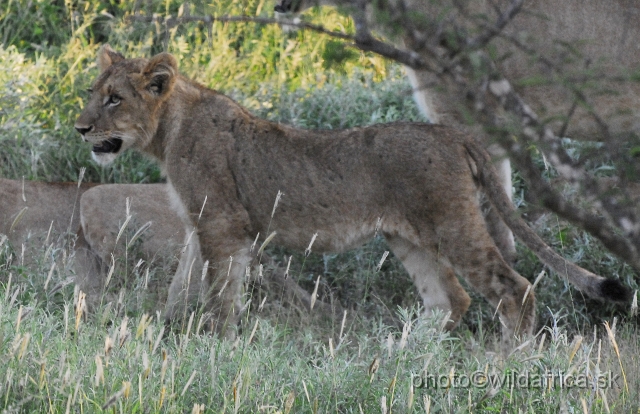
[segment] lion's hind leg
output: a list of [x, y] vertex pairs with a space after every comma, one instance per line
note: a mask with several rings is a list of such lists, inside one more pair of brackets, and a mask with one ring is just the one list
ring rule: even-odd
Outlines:
[[384, 235], [394, 254], [400, 260], [412, 279], [422, 299], [427, 316], [434, 310], [438, 309], [450, 314], [449, 319], [445, 327], [450, 330], [455, 328], [470, 305], [470, 297], [460, 284], [450, 265], [438, 259], [437, 254], [427, 249], [418, 247], [403, 237]]
[[457, 273], [464, 277], [471, 287], [484, 296], [488, 302], [498, 310], [503, 326], [503, 340], [508, 343], [514, 335], [531, 335], [535, 322], [535, 301], [530, 282], [513, 270], [504, 259], [488, 232], [475, 197], [458, 198], [450, 207], [441, 213], [435, 225], [435, 231], [439, 241], [439, 253], [449, 260]]

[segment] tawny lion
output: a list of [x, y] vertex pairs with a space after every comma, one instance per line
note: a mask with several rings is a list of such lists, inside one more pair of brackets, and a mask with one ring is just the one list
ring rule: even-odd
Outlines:
[[151, 58], [126, 59], [106, 44], [97, 55], [100, 73], [91, 88], [91, 96], [74, 126], [93, 147], [92, 157], [99, 163], [109, 163], [127, 148], [135, 148], [156, 158], [163, 166], [186, 226], [196, 226], [203, 258], [217, 267], [208, 273], [213, 292], [207, 303], [220, 333], [238, 321], [243, 276], [254, 255], [250, 248], [257, 234], [265, 235], [275, 232], [272, 242], [291, 248], [319, 251], [342, 251], [358, 245], [380, 231], [414, 280], [427, 310], [438, 308], [451, 312], [452, 326], [456, 324], [469, 305], [469, 297], [459, 284], [453, 272], [459, 273], [496, 308], [504, 322], [503, 337], [531, 333], [535, 323], [534, 293], [529, 282], [508, 266], [488, 233], [478, 204], [478, 192], [481, 187], [509, 226], [544, 261], [588, 295], [613, 300], [628, 300], [628, 291], [618, 281], [599, 277], [559, 257], [519, 218], [500, 184], [486, 152], [470, 137], [452, 128], [418, 123], [396, 123], [344, 130], [316, 131], [298, 129], [257, 118], [229, 98], [180, 75], [175, 58], [165, 52]]

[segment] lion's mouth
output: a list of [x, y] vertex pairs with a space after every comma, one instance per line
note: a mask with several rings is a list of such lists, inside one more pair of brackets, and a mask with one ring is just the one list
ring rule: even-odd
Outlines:
[[120, 149], [123, 143], [122, 139], [116, 138], [112, 138], [103, 141], [98, 144], [94, 144], [92, 151], [95, 153], [117, 153]]

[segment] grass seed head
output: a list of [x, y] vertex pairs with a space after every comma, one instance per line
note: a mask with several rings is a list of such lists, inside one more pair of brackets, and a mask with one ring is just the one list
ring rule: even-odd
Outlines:
[[95, 360], [96, 368], [96, 372], [95, 376], [94, 381], [95, 386], [97, 387], [101, 384], [100, 383], [104, 384], [104, 371], [103, 367], [102, 358], [98, 355], [96, 355]]
[[261, 245], [257, 253], [258, 257], [263, 252], [266, 247], [273, 239], [277, 234], [276, 230], [275, 232], [274, 230], [265, 240]]
[[387, 257], [389, 253], [389, 251], [385, 251], [382, 256], [382, 257], [379, 262], [377, 266], [376, 267], [376, 272], [379, 272]]
[[427, 394], [425, 393], [423, 397], [423, 403], [425, 411], [426, 414], [430, 414], [431, 404], [431, 397]]
[[402, 350], [406, 346], [409, 334], [411, 330], [411, 323], [412, 322], [408, 321], [403, 324], [403, 330], [401, 338], [399, 345], [399, 348]]
[[258, 326], [259, 319], [256, 319], [255, 323], [248, 340], [247, 343], [248, 344], [250, 344], [257, 330]]
[[127, 329], [128, 321], [128, 317], [125, 316], [122, 321], [121, 326], [120, 326], [118, 335], [119, 347], [122, 348], [126, 340], [127, 340], [129, 336], [128, 327]]
[[616, 320], [614, 317], [613, 328], [610, 328], [608, 322], [603, 323], [607, 331], [608, 337], [612, 345], [618, 360], [621, 371], [626, 392], [629, 393], [629, 388], [626, 376], [617, 342], [615, 338], [615, 326]]
[[274, 215], [279, 202], [281, 198], [284, 194], [279, 190], [276, 196], [276, 197], [272, 211], [271, 216], [272, 219]]
[[143, 314], [139, 322], [136, 332], [136, 339], [140, 338], [144, 333], [147, 328], [151, 323], [152, 321], [150, 317], [146, 312], [145, 314]]
[[160, 378], [160, 382], [163, 383], [168, 365], [168, 355], [166, 350], [162, 348], [162, 361]]
[[288, 263], [287, 261], [287, 266], [285, 271], [284, 278], [286, 280], [288, 278], [289, 274], [290, 267], [292, 258], [292, 256], [289, 256]]
[[105, 344], [104, 349], [105, 357], [108, 357], [113, 347], [113, 343], [114, 344], [112, 339], [108, 334], [105, 339]]
[[148, 355], [146, 351], [143, 351], [142, 356], [143, 376], [144, 379], [148, 378], [151, 369]]
[[210, 261], [206, 260], [203, 265], [202, 273], [201, 277], [201, 281], [204, 281], [206, 277], [208, 269], [209, 263], [209, 262]]
[[166, 327], [162, 326], [158, 335], [156, 339], [152, 349], [152, 353], [155, 353], [156, 349], [158, 348], [163, 337], [164, 332], [165, 328]]
[[343, 339], [343, 334], [346, 322], [347, 312], [346, 308], [343, 313], [343, 317], [342, 319], [341, 326], [339, 334], [339, 343], [341, 343]]
[[[81, 167], [79, 171], [77, 185], [79, 189], [80, 187], [86, 171], [86, 167]], [[23, 180], [23, 184], [24, 186], [24, 182]]]
[[16, 321], [16, 332], [20, 331], [19, 330], [22, 319], [23, 306], [21, 305], [20, 304]]
[[569, 362], [570, 364], [572, 360], [576, 354], [583, 340], [583, 337], [579, 335], [575, 335], [574, 339], [570, 348], [569, 358]]
[[287, 396], [284, 406], [284, 414], [289, 414], [292, 408], [295, 401], [295, 393], [292, 391], [290, 391]]
[[123, 381], [122, 393], [125, 399], [127, 399], [129, 398], [131, 393], [132, 385], [130, 381]]
[[208, 197], [206, 194], [202, 205], [200, 212], [198, 216], [198, 222], [199, 222], [201, 218], [207, 201]]
[[268, 295], [265, 294], [265, 296], [259, 305], [257, 312], [258, 311], [259, 314], [263, 309], [264, 305], [267, 299]]
[[376, 356], [372, 362], [369, 367], [368, 372], [370, 379], [370, 384], [373, 380], [373, 378], [375, 374], [378, 370], [380, 365], [380, 359]]
[[312, 246], [316, 239], [318, 235], [317, 231], [312, 237], [310, 242], [308, 246], [305, 250], [304, 254], [306, 255], [304, 256], [310, 256], [308, 255], [312, 252], [311, 251]]
[[[9, 233], [10, 233], [14, 230], [15, 226], [19, 223], [28, 209], [28, 207], [24, 207], [17, 215], [13, 221], [9, 229]], [[22, 247], [23, 252], [24, 254], [24, 243]], [[21, 255], [24, 256], [24, 255], [25, 254]]]
[[256, 235], [256, 236], [253, 243], [252, 244], [249, 251], [250, 253], [253, 252], [254, 249], [257, 243], [258, 239], [260, 235], [260, 233], [259, 231]]
[[86, 295], [83, 291], [79, 291], [76, 305], [75, 316], [75, 330], [79, 332], [80, 323], [84, 313], [86, 312]]
[[63, 376], [62, 382], [63, 386], [70, 384], [71, 374], [71, 369], [69, 368], [68, 367]]
[[310, 310], [313, 310], [317, 297], [318, 288], [319, 286], [320, 276], [318, 276], [315, 285], [312, 295], [311, 294]]
[[44, 286], [44, 290], [46, 291], [53, 275], [54, 270], [56, 266], [56, 265], [55, 261], [52, 261], [52, 264], [47, 276]]
[[335, 359], [335, 353], [333, 343], [333, 339], [331, 338], [329, 338], [329, 345], [330, 355], [331, 359]]
[[162, 408], [166, 393], [166, 386], [162, 386], [158, 402], [158, 407], [159, 409]]

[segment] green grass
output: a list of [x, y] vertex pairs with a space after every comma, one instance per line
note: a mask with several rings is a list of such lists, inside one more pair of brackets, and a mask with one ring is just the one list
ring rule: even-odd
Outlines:
[[[21, 267], [4, 264], [3, 271], [11, 270], [12, 276], [0, 289], [0, 407], [8, 412], [188, 412], [202, 407], [208, 412], [386, 412], [429, 412], [499, 412], [582, 411], [585, 405], [589, 412], [626, 412], [637, 409], [640, 365], [636, 356], [639, 346], [637, 331], [630, 325], [618, 325], [612, 337], [601, 324], [581, 336], [568, 334], [556, 324], [547, 327], [525, 347], [507, 355], [490, 351], [497, 347], [495, 336], [471, 335], [463, 330], [450, 334], [441, 330], [443, 315], [421, 318], [412, 310], [395, 309], [399, 326], [388, 326], [378, 317], [366, 317], [358, 310], [349, 310], [343, 324], [340, 316], [329, 321], [312, 311], [300, 317], [278, 304], [277, 294], [262, 311], [252, 306], [243, 319], [243, 331], [234, 342], [198, 333], [200, 322], [196, 313], [175, 332], [167, 332], [159, 316], [130, 312], [125, 308], [103, 307], [90, 319], [78, 318], [71, 288], [56, 289], [67, 275], [66, 265], [54, 274], [47, 290], [42, 286], [47, 266], [44, 262], [41, 270], [14, 273]], [[560, 387], [560, 373], [576, 379], [569, 387]], [[620, 359], [616, 353], [615, 345], [622, 351]], [[500, 385], [500, 381], [516, 381]]]
[[[388, 247], [380, 237], [352, 253], [308, 256], [272, 247], [267, 253], [283, 265], [292, 255], [291, 276], [311, 292], [320, 276], [319, 300], [340, 302], [348, 316], [308, 310], [287, 302], [279, 292], [248, 285], [246, 300], [252, 299], [236, 341], [225, 341], [199, 332], [200, 312], [186, 318], [176, 332], [164, 331], [160, 316], [162, 293], [150, 292], [140, 281], [145, 269], [132, 267], [135, 257], [118, 257], [112, 292], [94, 316], [76, 320], [72, 246], [63, 241], [50, 246], [33, 245], [27, 250], [36, 260], [23, 265], [20, 246], [0, 245], [0, 409], [7, 412], [197, 412], [201, 403], [205, 412], [383, 412], [383, 400], [388, 412], [586, 412], [628, 412], [638, 409], [640, 382], [639, 342], [636, 321], [627, 308], [604, 305], [585, 298], [555, 275], [544, 276], [536, 290], [540, 334], [526, 347], [509, 355], [501, 355], [495, 311], [469, 289], [473, 302], [459, 329], [450, 334], [440, 330], [442, 314], [428, 320], [417, 315], [418, 296], [398, 260], [391, 255], [378, 272], [375, 267]], [[398, 120], [421, 121], [401, 69], [373, 56], [346, 52], [327, 38], [306, 32], [285, 34], [278, 27], [247, 24], [215, 24], [210, 37], [206, 28], [196, 24], [171, 31], [168, 36], [154, 27], [122, 20], [133, 12], [131, 2], [33, 2], [0, 0], [0, 160], [0, 176], [55, 181], [77, 180], [80, 168], [86, 168], [85, 179], [96, 182], [155, 182], [163, 180], [155, 163], [132, 151], [124, 155], [111, 167], [101, 168], [90, 162], [89, 148], [82, 143], [72, 126], [83, 105], [84, 92], [97, 72], [94, 61], [99, 43], [107, 41], [130, 57], [161, 52], [166, 38], [184, 73], [231, 96], [260, 117], [306, 128], [340, 128]], [[533, 225], [553, 248], [595, 273], [621, 278], [626, 285], [637, 288], [633, 271], [601, 248], [597, 241], [548, 214]], [[623, 366], [629, 391], [619, 378], [611, 387], [522, 387], [452, 386], [446, 378], [460, 381], [478, 371], [487, 375], [528, 374], [531, 381], [548, 372], [586, 375], [591, 382], [600, 373], [620, 375]], [[225, 1], [206, 6], [206, 13], [269, 15], [268, 1]], [[518, 272], [533, 281], [543, 268], [532, 253], [519, 245]], [[327, 9], [313, 12], [329, 29], [353, 30], [350, 21]], [[525, 202], [526, 185], [516, 176], [516, 202], [523, 212], [536, 209]], [[179, 2], [153, 2], [154, 12], [178, 12]], [[172, 275], [159, 267], [151, 268], [151, 278], [164, 286]], [[615, 319], [618, 356], [603, 324]], [[440, 387], [418, 387], [422, 377]], [[43, 29], [25, 31], [20, 23]], [[11, 11], [18, 19], [2, 18]], [[380, 365], [372, 376], [371, 365]], [[582, 147], [572, 149], [578, 157]]]

